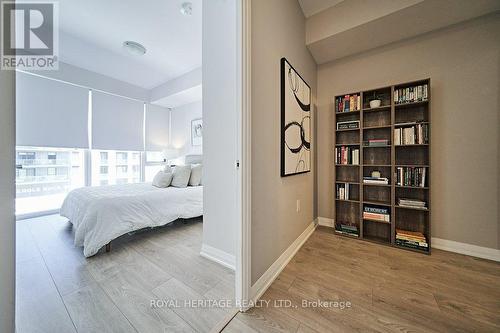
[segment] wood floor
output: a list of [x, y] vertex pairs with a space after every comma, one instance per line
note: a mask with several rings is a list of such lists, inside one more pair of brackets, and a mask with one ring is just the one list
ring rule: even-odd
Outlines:
[[189, 220], [186, 224], [178, 221], [173, 225], [118, 240], [110, 253], [102, 253], [87, 259], [83, 256], [81, 248], [74, 247], [71, 225], [66, 219], [53, 215], [17, 222], [16, 333], [51, 332], [207, 332], [231, 315], [233, 310], [213, 307], [201, 309], [186, 308], [182, 302], [179, 307], [151, 307], [151, 300], [173, 300], [234, 299], [234, 272], [199, 256], [203, 226], [200, 219]]
[[[300, 250], [261, 299], [272, 301], [279, 300], [289, 300], [293, 303], [288, 307], [270, 307], [254, 308], [246, 313], [239, 313], [224, 329], [224, 333], [241, 332], [451, 332], [500, 332], [500, 263], [493, 262], [434, 249], [431, 256], [419, 254], [337, 236], [333, 234], [331, 228], [319, 227]], [[302, 300], [317, 300], [351, 302], [352, 307], [342, 309], [334, 304], [329, 308], [302, 307]]]

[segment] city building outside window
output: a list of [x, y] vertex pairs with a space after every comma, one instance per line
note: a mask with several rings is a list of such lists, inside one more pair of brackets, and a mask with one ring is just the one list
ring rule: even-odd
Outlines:
[[85, 182], [84, 157], [83, 150], [59, 148], [27, 147], [16, 147], [16, 214], [21, 215], [59, 209], [67, 193], [73, 189], [84, 186]]

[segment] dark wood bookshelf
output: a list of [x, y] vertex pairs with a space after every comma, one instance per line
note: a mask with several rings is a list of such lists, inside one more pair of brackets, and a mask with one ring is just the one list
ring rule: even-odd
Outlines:
[[[356, 94], [361, 104], [359, 110], [338, 113], [338, 100], [348, 94], [334, 96], [334, 130], [338, 121], [359, 121], [359, 129], [335, 130], [334, 148], [345, 146], [359, 150], [359, 164], [334, 164], [335, 184], [348, 184], [351, 197], [347, 200], [338, 200], [335, 187], [334, 214], [335, 230], [339, 235], [387, 245], [413, 252], [431, 254], [431, 212], [430, 183], [431, 164], [430, 155], [431, 91], [430, 79], [398, 84], [349, 94]], [[428, 246], [426, 250], [404, 246], [396, 243], [396, 229], [424, 233]], [[425, 168], [425, 183], [419, 183], [425, 186], [409, 186], [400, 184], [396, 176], [399, 167], [408, 168]], [[427, 125], [427, 140], [402, 140], [396, 144], [395, 129], [416, 127], [414, 131]], [[418, 90], [414, 87], [427, 85], [427, 98], [418, 99], [405, 103], [398, 103], [395, 99], [405, 88], [404, 94], [411, 90], [415, 95]], [[389, 210], [389, 222], [362, 217], [365, 206]], [[389, 184], [363, 184], [363, 177], [370, 176], [373, 171], [380, 171], [381, 177], [389, 179]], [[425, 207], [400, 206], [398, 200], [402, 198], [420, 200], [426, 203]], [[340, 224], [357, 225], [358, 236], [340, 232]], [[368, 146], [368, 141], [378, 139], [388, 140], [389, 144]], [[369, 102], [374, 96], [381, 100], [381, 106], [370, 109]], [[420, 169], [410, 169], [414, 175]], [[417, 142], [410, 145], [406, 142]], [[421, 182], [422, 177], [417, 179]]]

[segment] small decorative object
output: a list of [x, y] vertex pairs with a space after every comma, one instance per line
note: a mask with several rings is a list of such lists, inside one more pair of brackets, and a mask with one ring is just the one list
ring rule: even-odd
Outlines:
[[283, 177], [302, 173], [309, 172], [311, 167], [311, 119], [311, 91], [309, 86], [286, 59], [282, 57], [281, 62], [281, 176]]
[[202, 118], [198, 118], [191, 121], [191, 140], [192, 146], [201, 146], [202, 144], [202, 137], [203, 129]]
[[371, 177], [376, 178], [380, 178], [381, 176], [381, 172], [376, 170], [375, 170], [371, 172]]
[[370, 108], [375, 108], [380, 107], [382, 101], [377, 97], [375, 92], [374, 92], [372, 97], [369, 102]]

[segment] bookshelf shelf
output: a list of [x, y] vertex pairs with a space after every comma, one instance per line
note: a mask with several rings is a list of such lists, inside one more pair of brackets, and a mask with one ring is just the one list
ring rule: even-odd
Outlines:
[[[334, 129], [338, 122], [359, 122], [359, 128], [335, 130], [335, 161], [359, 161], [359, 164], [334, 164], [334, 178], [353, 181], [345, 181], [335, 180], [335, 187], [349, 183], [349, 200], [334, 199], [335, 231], [339, 235], [369, 241], [419, 253], [431, 254], [431, 193], [430, 189], [431, 155], [430, 135], [431, 113], [430, 78], [355, 93], [335, 96], [333, 100], [335, 114]], [[363, 182], [364, 177], [377, 177], [389, 179], [389, 184], [372, 184]], [[369, 104], [372, 99], [381, 99], [381, 107], [370, 108]], [[349, 155], [354, 149], [357, 155], [346, 159], [342, 156], [346, 151]], [[345, 112], [337, 112], [353, 106], [357, 110]], [[425, 186], [409, 186], [396, 184], [419, 184]], [[358, 235], [348, 233], [354, 229]], [[384, 221], [388, 214], [390, 222]], [[412, 239], [417, 239], [417, 243], [411, 243]]]
[[376, 223], [387, 224], [391, 224], [391, 222], [384, 221], [378, 220], [373, 219], [363, 218], [364, 221], [374, 222]]
[[429, 209], [427, 208], [423, 208], [413, 207], [397, 205], [394, 207], [401, 209], [417, 210], [422, 211], [429, 211]]
[[423, 121], [417, 121], [419, 122], [415, 122], [409, 123], [410, 122], [395, 123], [394, 126], [396, 127], [400, 127], [411, 126], [417, 124], [429, 124], [429, 122]]
[[363, 127], [364, 130], [379, 129], [386, 129], [384, 128], [390, 129], [391, 127], [391, 125], [378, 125], [380, 126], [375, 126]]
[[395, 108], [398, 109], [406, 109], [411, 108], [413, 107], [424, 106], [428, 104], [428, 100], [424, 101], [422, 101], [407, 103], [395, 104]]
[[372, 201], [364, 200], [363, 202], [366, 204], [382, 206], [385, 206], [390, 207], [391, 205], [391, 203], [380, 201]]
[[359, 200], [348, 200], [340, 199], [336, 199], [336, 201], [345, 202], [359, 203]]
[[350, 128], [348, 129], [337, 129], [336, 132], [344, 132], [355, 131], [359, 131], [359, 128]]
[[374, 108], [365, 108], [362, 110], [365, 114], [367, 112], [371, 112], [384, 111], [389, 110], [391, 109], [391, 105], [384, 105], [386, 106], [382, 106]]
[[389, 184], [377, 184], [363, 183], [363, 186], [367, 186], [380, 187], [391, 187], [391, 185]]
[[390, 148], [393, 146], [389, 145], [373, 146], [367, 146], [363, 145], [363, 148], [369, 149], [374, 148]]
[[335, 112], [336, 115], [342, 115], [355, 114], [359, 114], [360, 112], [360, 110], [353, 110], [355, 111], [339, 112]]
[[429, 188], [428, 187], [424, 187], [410, 186], [406, 186], [396, 185], [395, 188], [413, 189], [415, 189], [428, 190]]
[[[367, 167], [390, 167], [393, 165], [389, 164], [365, 164], [362, 166]], [[366, 148], [365, 146], [364, 148]]]
[[396, 148], [403, 147], [422, 147], [429, 146], [429, 144], [407, 144], [405, 145], [395, 145]]

